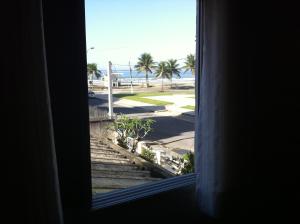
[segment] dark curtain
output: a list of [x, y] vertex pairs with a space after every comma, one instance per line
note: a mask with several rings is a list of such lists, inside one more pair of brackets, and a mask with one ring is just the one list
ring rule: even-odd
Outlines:
[[261, 2], [225, 0], [200, 0], [200, 19], [198, 63], [202, 77], [198, 100], [197, 118], [196, 155], [197, 189], [199, 205], [202, 211], [214, 217], [242, 218], [243, 221], [263, 217], [267, 220], [273, 220], [298, 218], [296, 214], [299, 207], [299, 147], [299, 85], [296, 77], [300, 74], [299, 67], [300, 38], [299, 31], [299, 15], [296, 4], [278, 3], [267, 1]]
[[1, 108], [4, 113], [4, 136], [1, 141], [2, 157], [5, 164], [5, 175], [1, 181], [7, 190], [3, 190], [2, 194], [7, 197], [7, 201], [1, 200], [2, 207], [8, 210], [1, 214], [8, 215], [3, 223], [15, 223], [42, 224], [63, 223], [56, 160], [55, 149], [47, 75], [47, 66], [45, 54], [43, 27], [43, 17], [41, 0], [29, 0], [27, 1], [7, 1], [2, 8], [3, 23], [1, 35], [5, 38], [2, 43], [2, 52], [5, 57], [1, 68], [4, 81], [1, 90], [3, 99]]

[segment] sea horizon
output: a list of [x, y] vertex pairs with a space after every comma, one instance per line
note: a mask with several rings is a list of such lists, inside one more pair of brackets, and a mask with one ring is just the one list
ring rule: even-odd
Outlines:
[[[121, 79], [130, 79], [131, 77], [134, 79], [145, 79], [145, 73], [138, 73], [137, 71], [133, 70], [132, 69], [132, 73], [130, 76], [130, 71], [128, 70], [112, 70], [112, 73], [118, 74], [118, 77]], [[183, 70], [180, 74], [180, 77], [177, 77], [176, 75], [171, 78], [173, 79], [193, 79], [194, 77], [194, 75], [190, 72], [192, 71], [183, 72]], [[157, 79], [154, 73], [148, 73], [148, 78], [151, 79]], [[101, 77], [105, 76], [107, 71], [101, 70], [102, 74]], [[93, 80], [97, 80], [98, 79], [94, 76], [93, 75]], [[99, 79], [101, 79], [100, 77]]]

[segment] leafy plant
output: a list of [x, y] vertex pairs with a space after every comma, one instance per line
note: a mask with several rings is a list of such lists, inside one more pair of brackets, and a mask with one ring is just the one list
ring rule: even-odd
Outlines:
[[132, 118], [122, 115], [113, 123], [114, 130], [117, 132], [117, 138], [120, 145], [124, 147], [124, 146], [127, 147], [128, 143], [128, 138], [130, 138], [134, 139], [133, 151], [135, 150], [137, 142], [143, 138], [150, 132], [153, 130], [152, 127], [154, 120], [150, 119], [146, 119]]
[[155, 157], [155, 153], [153, 152], [149, 149], [143, 148], [141, 153], [141, 157], [148, 161], [152, 162], [153, 164]]
[[188, 153], [182, 156], [183, 167], [181, 169], [181, 174], [186, 174], [195, 172], [194, 171], [194, 154], [191, 152]]

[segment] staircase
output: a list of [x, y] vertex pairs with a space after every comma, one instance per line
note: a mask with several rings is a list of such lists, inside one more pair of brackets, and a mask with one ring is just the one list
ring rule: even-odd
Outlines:
[[90, 138], [91, 158], [92, 182], [93, 193], [104, 193], [109, 192], [113, 190], [122, 189], [137, 185], [143, 184], [155, 181], [161, 180], [163, 178], [156, 178], [152, 176], [150, 171], [147, 167], [135, 164], [125, 154], [115, 149], [107, 143], [93, 137]]

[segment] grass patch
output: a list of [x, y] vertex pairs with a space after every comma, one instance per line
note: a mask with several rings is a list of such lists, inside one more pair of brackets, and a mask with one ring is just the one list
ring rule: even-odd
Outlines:
[[130, 100], [132, 100], [145, 103], [151, 104], [159, 106], [163, 106], [173, 104], [172, 102], [163, 101], [159, 100], [155, 100], [147, 98], [143, 98], [145, 97], [154, 96], [171, 95], [173, 94], [166, 92], [153, 92], [151, 93], [145, 93], [127, 94], [114, 94], [114, 96], [118, 98], [122, 98]]
[[195, 106], [191, 105], [186, 105], [188, 106], [183, 106], [182, 108], [191, 110], [195, 110]]
[[[171, 92], [143, 92], [139, 93], [131, 94], [139, 97], [143, 97], [156, 96], [160, 96], [173, 95], [173, 93]], [[129, 95], [131, 95], [130, 93]]]

